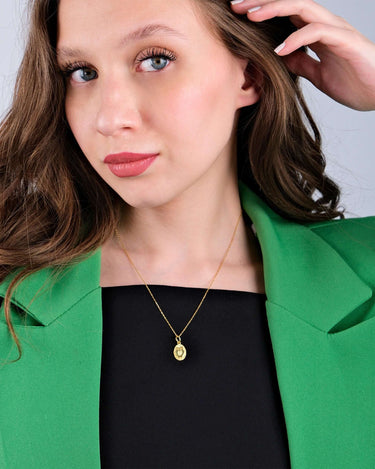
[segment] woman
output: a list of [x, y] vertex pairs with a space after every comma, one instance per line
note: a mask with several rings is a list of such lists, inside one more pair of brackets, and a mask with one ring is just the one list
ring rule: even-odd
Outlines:
[[[12, 107], [1, 127], [1, 281], [2, 309], [0, 350], [4, 364], [1, 370], [0, 462], [3, 468], [243, 467], [262, 468], [371, 468], [375, 463], [372, 436], [375, 430], [374, 355], [375, 218], [344, 220], [339, 205], [339, 189], [325, 173], [319, 133], [300, 93], [298, 75], [304, 76], [337, 101], [358, 110], [375, 110], [375, 46], [343, 20], [312, 1], [268, 0], [236, 2], [187, 0], [135, 2], [128, 0], [34, 0], [29, 40], [19, 75]], [[319, 55], [321, 63], [306, 55], [306, 44]], [[313, 136], [302, 119], [308, 118]]]

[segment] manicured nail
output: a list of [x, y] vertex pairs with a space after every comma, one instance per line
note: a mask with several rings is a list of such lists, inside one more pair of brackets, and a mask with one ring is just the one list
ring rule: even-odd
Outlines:
[[230, 4], [235, 5], [243, 2], [245, 0], [234, 0], [230, 2], [232, 3]]
[[260, 6], [256, 6], [258, 7], [254, 7], [248, 10], [248, 13], [251, 13], [257, 11], [262, 7]]
[[277, 54], [284, 48], [286, 44], [285, 43], [284, 41], [283, 43], [279, 45], [279, 46], [274, 49], [274, 52]]

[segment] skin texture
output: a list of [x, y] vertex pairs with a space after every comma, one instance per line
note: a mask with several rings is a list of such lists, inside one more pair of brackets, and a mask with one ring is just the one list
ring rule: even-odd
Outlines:
[[[134, 2], [130, 0], [61, 0], [59, 10], [58, 53], [59, 66], [81, 68], [67, 76], [66, 113], [71, 129], [87, 159], [98, 173], [125, 201], [120, 229], [134, 261], [149, 282], [205, 286], [215, 271], [229, 241], [240, 210], [235, 162], [236, 156], [235, 126], [239, 108], [255, 103], [259, 98], [255, 87], [245, 72], [247, 62], [234, 57], [212, 35], [190, 0]], [[263, 290], [259, 248], [242, 222], [218, 284], [226, 289]], [[159, 153], [158, 159], [140, 176], [120, 178], [112, 174], [104, 162], [106, 154], [124, 152]], [[124, 259], [117, 244], [111, 239], [103, 248], [102, 285], [124, 284], [135, 282], [134, 273]], [[149, 37], [124, 43], [123, 39], [126, 34], [150, 23], [163, 23], [184, 35], [185, 39], [160, 32]], [[169, 51], [177, 58], [173, 61], [157, 58], [140, 61], [150, 49], [156, 49], [159, 54]]]

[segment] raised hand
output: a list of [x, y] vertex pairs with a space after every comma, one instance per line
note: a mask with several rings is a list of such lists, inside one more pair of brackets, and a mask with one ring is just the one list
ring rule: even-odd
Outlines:
[[[292, 72], [309, 80], [320, 90], [338, 102], [356, 110], [365, 111], [375, 110], [375, 44], [353, 27], [344, 19], [336, 15], [312, 0], [246, 0], [240, 1], [231, 2], [233, 11], [238, 14], [247, 14], [249, 20], [256, 22], [267, 20], [274, 17], [288, 16], [293, 24], [299, 29], [287, 37], [284, 42], [275, 50]], [[319, 61], [302, 51], [297, 50], [302, 46], [307, 46], [318, 55]]]

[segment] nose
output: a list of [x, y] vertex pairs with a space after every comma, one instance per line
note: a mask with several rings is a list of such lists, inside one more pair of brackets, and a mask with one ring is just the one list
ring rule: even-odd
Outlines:
[[105, 136], [113, 136], [127, 129], [134, 129], [140, 126], [141, 120], [141, 116], [137, 104], [137, 97], [135, 91], [125, 80], [117, 79], [118, 80], [103, 81], [100, 88], [99, 95], [98, 109], [96, 119], [96, 126], [98, 132]]

